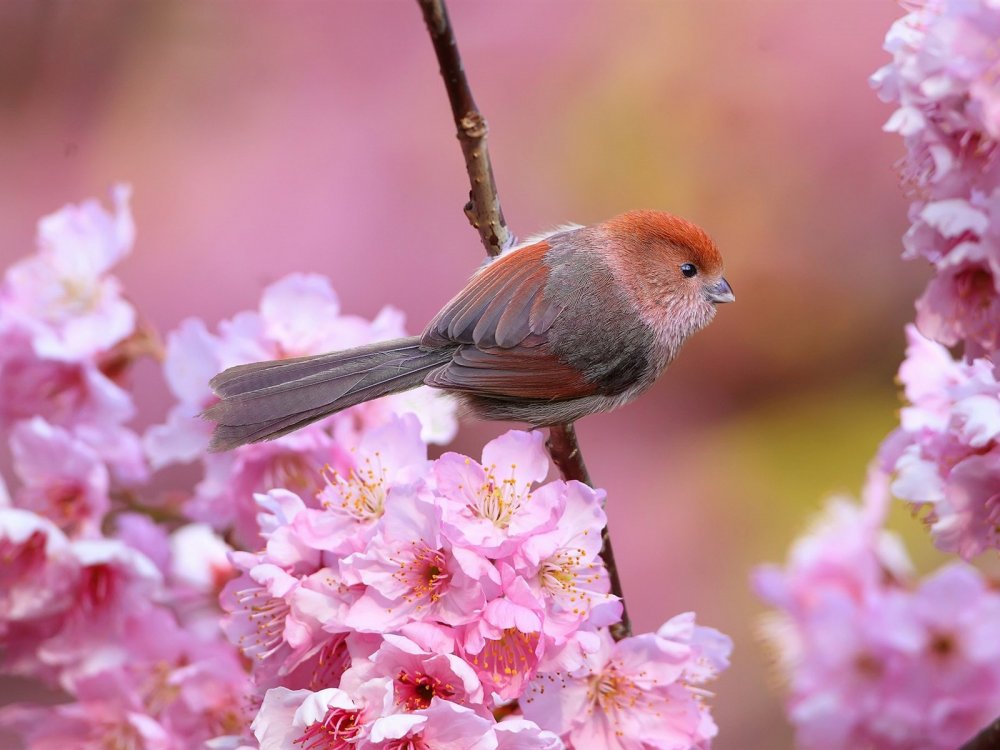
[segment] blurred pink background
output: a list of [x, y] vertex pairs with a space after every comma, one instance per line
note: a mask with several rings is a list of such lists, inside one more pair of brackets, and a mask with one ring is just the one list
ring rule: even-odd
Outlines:
[[[610, 521], [629, 607], [640, 631], [688, 608], [736, 640], [733, 667], [714, 685], [719, 750], [791, 748], [775, 678], [754, 631], [762, 611], [746, 583], [753, 564], [783, 559], [789, 543], [830, 491], [857, 491], [880, 439], [893, 427], [898, 400], [892, 378], [903, 352], [902, 328], [926, 273], [898, 259], [907, 206], [893, 167], [903, 145], [879, 129], [890, 113], [867, 86], [866, 77], [883, 64], [882, 37], [901, 10], [889, 1], [768, 0], [452, 2], [451, 13], [477, 101], [489, 120], [494, 164], [508, 222], [521, 237], [569, 220], [589, 224], [629, 208], [662, 208], [706, 226], [722, 249], [738, 301], [692, 342], [664, 379], [637, 405], [584, 421], [578, 428], [591, 474], [608, 491]], [[164, 333], [189, 315], [215, 322], [256, 304], [263, 286], [293, 270], [329, 274], [348, 312], [371, 316], [387, 302], [404, 310], [415, 333], [482, 261], [483, 250], [461, 211], [468, 189], [447, 101], [417, 6], [413, 1], [29, 2], [0, 3], [0, 260], [3, 266], [32, 251], [36, 218], [69, 202], [100, 195], [117, 179], [132, 183], [139, 240], [118, 272], [141, 312]], [[161, 375], [147, 362], [137, 369], [142, 426], [161, 419], [170, 403]], [[923, 568], [935, 559], [918, 524], [900, 511], [897, 521]], [[454, 446], [473, 455], [504, 426], [468, 423]]]

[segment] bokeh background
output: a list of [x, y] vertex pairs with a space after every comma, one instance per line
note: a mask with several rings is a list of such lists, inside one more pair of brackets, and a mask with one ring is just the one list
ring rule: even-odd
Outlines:
[[[591, 223], [630, 208], [665, 208], [703, 224], [721, 246], [738, 300], [692, 341], [664, 379], [637, 405], [585, 420], [578, 428], [592, 475], [609, 492], [609, 515], [629, 607], [639, 630], [653, 629], [672, 614], [691, 609], [737, 642], [732, 668], [716, 683], [717, 750], [781, 750], [792, 745], [780, 708], [781, 686], [755, 633], [762, 610], [748, 588], [753, 565], [783, 559], [790, 542], [831, 491], [857, 492], [879, 441], [894, 426], [899, 401], [893, 376], [904, 351], [902, 329], [927, 272], [898, 258], [908, 205], [893, 167], [903, 145], [880, 128], [889, 113], [865, 79], [886, 61], [881, 39], [901, 8], [886, 0], [674, 0], [508, 0], [504, 3], [451, 0], [451, 13], [477, 101], [489, 120], [494, 164], [508, 222], [522, 236], [568, 221]], [[291, 271], [317, 271], [331, 276], [347, 311], [372, 317], [387, 302], [403, 309], [415, 333], [482, 262], [482, 248], [461, 211], [468, 188], [446, 98], [417, 6], [410, 0], [151, 2], [4, 0], [0, 4], [0, 266], [32, 251], [36, 219], [70, 201], [101, 195], [117, 180], [132, 182], [139, 242], [118, 272], [143, 315], [164, 333], [189, 315], [215, 322], [256, 304], [263, 286]], [[170, 400], [157, 368], [146, 363], [137, 370], [142, 426], [162, 419]], [[894, 522], [924, 570], [936, 562], [919, 524], [900, 509]], [[467, 423], [454, 446], [473, 455], [504, 426]]]

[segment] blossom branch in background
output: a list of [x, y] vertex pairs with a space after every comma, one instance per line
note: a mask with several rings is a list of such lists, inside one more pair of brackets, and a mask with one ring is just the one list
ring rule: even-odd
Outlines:
[[[489, 256], [496, 256], [513, 242], [503, 217], [486, 141], [487, 123], [475, 104], [448, 15], [444, 0], [418, 0], [436, 53], [456, 124], [471, 184], [470, 201], [465, 210], [473, 226], [477, 229]], [[566, 480], [576, 480], [593, 486], [585, 466], [573, 424], [551, 426], [547, 445], [553, 462]], [[602, 531], [602, 556], [609, 573], [613, 594], [622, 600], [622, 621], [611, 629], [615, 641], [631, 635], [632, 630], [615, 561], [609, 532], [606, 526]]]
[[[1000, 176], [996, 167], [1000, 146], [1000, 88], [997, 84], [997, 30], [1000, 26], [1000, 6], [984, 0], [941, 0], [917, 6], [891, 26], [884, 47], [894, 58], [871, 78], [880, 98], [897, 106], [884, 128], [902, 136], [907, 150], [903, 162], [904, 176], [916, 196], [909, 213], [913, 223], [903, 238], [904, 259], [924, 259], [935, 273], [917, 304], [915, 327], [909, 328], [907, 356], [899, 371], [909, 405], [902, 410], [900, 426], [883, 445], [880, 458], [885, 469], [894, 474], [893, 494], [922, 514], [937, 547], [969, 559], [988, 550], [1000, 550], [1000, 386], [996, 365], [1000, 344]], [[965, 361], [955, 361], [947, 349], [959, 347]]]
[[[882, 100], [898, 105], [884, 128], [905, 138], [904, 176], [915, 197], [909, 214], [913, 223], [903, 239], [905, 259], [926, 259], [936, 273], [916, 304], [916, 324], [907, 327], [907, 355], [898, 372], [908, 403], [900, 412], [900, 426], [883, 442], [860, 508], [845, 502], [832, 502], [820, 526], [794, 544], [786, 567], [763, 567], [754, 578], [758, 594], [774, 606], [765, 629], [776, 649], [789, 688], [787, 711], [802, 750], [851, 750], [863, 746], [888, 750], [1000, 750], [1000, 662], [1000, 593], [982, 571], [956, 560], [921, 580], [915, 576], [902, 544], [883, 528], [891, 496], [907, 501], [927, 524], [936, 547], [966, 559], [1000, 549], [1000, 384], [996, 368], [1000, 341], [1000, 106], [997, 48], [1000, 6], [986, 0], [931, 0], [907, 5], [911, 12], [892, 25], [884, 46], [894, 59], [871, 78]], [[950, 347], [959, 347], [964, 358], [954, 359]]]

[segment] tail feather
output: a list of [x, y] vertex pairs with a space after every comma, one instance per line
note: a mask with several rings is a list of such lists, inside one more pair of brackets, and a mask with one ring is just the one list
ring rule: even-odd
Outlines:
[[292, 379], [301, 379], [338, 369], [345, 365], [363, 360], [375, 363], [384, 359], [392, 352], [412, 352], [416, 338], [405, 338], [372, 344], [344, 351], [279, 360], [251, 363], [232, 367], [216, 375], [209, 383], [214, 392], [222, 398], [243, 395], [277, 385], [284, 385]]
[[276, 438], [338, 411], [375, 398], [409, 389], [422, 384], [426, 374], [446, 363], [451, 357], [451, 351], [421, 349], [417, 337], [390, 341], [346, 351], [293, 359], [237, 366], [214, 377], [210, 384], [222, 399], [202, 415], [217, 422], [209, 450], [227, 450], [251, 442]]

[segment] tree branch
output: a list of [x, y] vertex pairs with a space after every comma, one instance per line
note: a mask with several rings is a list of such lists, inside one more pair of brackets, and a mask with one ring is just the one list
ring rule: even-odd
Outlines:
[[457, 44], [443, 0], [418, 0], [433, 44], [448, 95], [471, 186], [469, 202], [465, 206], [464, 210], [471, 224], [479, 233], [482, 242], [489, 256], [496, 256], [513, 244], [513, 238], [506, 224], [500, 204], [487, 145], [487, 122], [476, 106], [461, 60]]
[[[444, 0], [416, 0], [421, 8], [436, 54], [451, 106], [471, 185], [470, 200], [464, 210], [471, 223], [477, 230], [488, 254], [495, 257], [514, 242], [503, 217], [486, 141], [487, 123], [475, 104], [463, 66]], [[566, 480], [577, 480], [592, 486], [577, 440], [573, 424], [551, 426], [547, 446], [552, 459]], [[631, 634], [631, 626], [626, 610], [608, 529], [606, 524], [602, 532], [601, 556], [609, 573], [611, 592], [621, 599], [623, 607], [622, 622], [610, 628], [613, 639], [619, 640]]]
[[959, 750], [996, 750], [1000, 749], [1000, 718], [998, 718], [974, 737], [960, 747]]
[[[574, 425], [570, 424], [552, 426], [549, 430], [549, 437], [546, 444], [553, 461], [566, 481], [575, 480], [593, 486], [578, 443]], [[602, 546], [600, 554], [609, 573], [611, 592], [620, 598], [622, 605], [622, 617], [619, 623], [612, 625], [609, 629], [614, 640], [619, 641], [632, 634], [631, 622], [626, 607], [607, 523], [602, 530]]]

